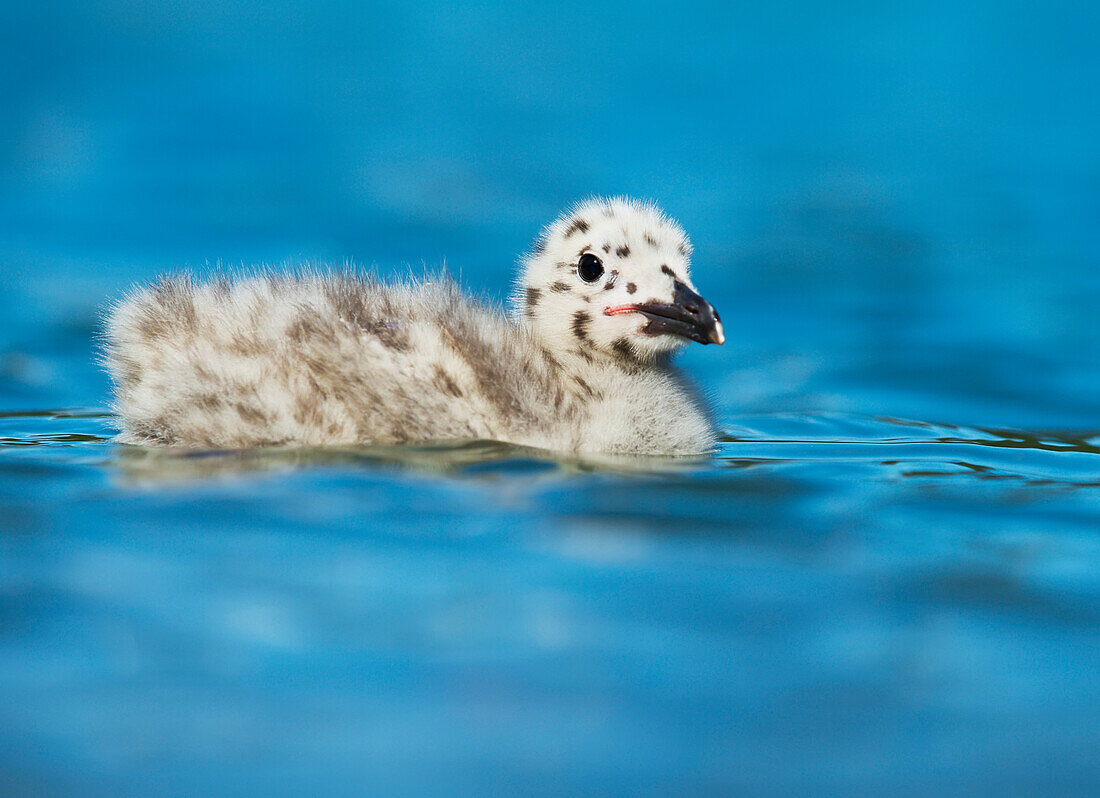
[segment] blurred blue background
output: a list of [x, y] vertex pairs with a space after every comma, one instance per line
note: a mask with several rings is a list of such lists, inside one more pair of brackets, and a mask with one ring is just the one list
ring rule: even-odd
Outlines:
[[[354, 791], [358, 788], [746, 792], [1093, 792], [1100, 785], [1096, 630], [1100, 623], [1098, 472], [1100, 308], [1100, 5], [1082, 2], [502, 4], [143, 2], [85, 0], [0, 5], [0, 530], [0, 773], [10, 794]], [[95, 362], [95, 337], [105, 303], [132, 283], [178, 267], [353, 261], [389, 273], [445, 262], [475, 294], [503, 297], [518, 254], [562, 207], [593, 192], [651, 197], [682, 222], [696, 243], [695, 282], [727, 320], [728, 345], [693, 349], [682, 361], [711, 395], [728, 437], [716, 461], [669, 473], [609, 473], [494, 449], [406, 458], [298, 458], [166, 467], [109, 445], [108, 384]]]

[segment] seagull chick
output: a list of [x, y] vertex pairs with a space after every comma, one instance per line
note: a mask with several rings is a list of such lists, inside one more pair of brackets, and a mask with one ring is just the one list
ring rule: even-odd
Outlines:
[[109, 314], [104, 359], [114, 385], [123, 443], [213, 448], [238, 448], [277, 444], [315, 446], [489, 439], [563, 452], [690, 455], [711, 452], [717, 439], [706, 407], [669, 363], [671, 355], [689, 341], [723, 344], [723, 327], [716, 310], [696, 293], [689, 276], [690, 245], [680, 226], [650, 205], [626, 199], [595, 199], [580, 204], [546, 228], [520, 264], [510, 316], [463, 295], [450, 277], [393, 285], [356, 273], [269, 274], [199, 283], [188, 277], [165, 277], [126, 296]]

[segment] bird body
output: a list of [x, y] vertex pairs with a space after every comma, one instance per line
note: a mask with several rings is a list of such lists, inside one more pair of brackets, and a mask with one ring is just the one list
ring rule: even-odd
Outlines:
[[[683, 336], [643, 330], [622, 303], [605, 304], [638, 293], [642, 278], [603, 269], [598, 280], [586, 281], [595, 268], [576, 269], [578, 240], [569, 244], [570, 262], [562, 259], [560, 246], [581, 231], [563, 236], [569, 221], [603, 214], [614, 201], [595, 201], [550, 226], [524, 264], [511, 314], [465, 296], [448, 276], [390, 285], [358, 272], [275, 273], [199, 282], [189, 277], [165, 277], [132, 293], [115, 307], [108, 318], [105, 360], [115, 385], [115, 408], [122, 423], [121, 443], [234, 449], [279, 444], [314, 446], [489, 439], [565, 452], [598, 453], [701, 454], [713, 448], [716, 433], [705, 407], [668, 363], [670, 349], [652, 339]], [[646, 326], [685, 324], [645, 311]], [[656, 214], [650, 207], [621, 201], [624, 209]], [[703, 301], [676, 278], [677, 290]], [[715, 315], [710, 335], [722, 335]], [[614, 231], [621, 238], [626, 228], [616, 223]]]

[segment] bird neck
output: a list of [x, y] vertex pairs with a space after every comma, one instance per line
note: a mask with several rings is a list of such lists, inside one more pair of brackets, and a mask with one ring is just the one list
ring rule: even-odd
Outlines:
[[624, 350], [607, 351], [591, 346], [574, 346], [561, 351], [558, 357], [566, 367], [573, 371], [582, 372], [598, 371], [613, 368], [631, 374], [667, 368], [668, 364], [667, 358], [657, 361], [640, 359], [632, 351]]
[[667, 369], [670, 360], [666, 355], [652, 360], [640, 357], [629, 347], [614, 347], [609, 351], [597, 346], [590, 340], [555, 331], [549, 336], [529, 319], [520, 318], [518, 322], [539, 344], [547, 361], [563, 367], [571, 371], [590, 371], [613, 367], [632, 373], [655, 369]]

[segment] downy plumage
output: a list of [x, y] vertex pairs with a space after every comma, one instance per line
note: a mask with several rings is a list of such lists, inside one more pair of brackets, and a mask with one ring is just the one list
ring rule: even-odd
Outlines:
[[687, 340], [722, 344], [724, 336], [717, 312], [694, 291], [689, 276], [690, 244], [680, 227], [651, 205], [625, 199], [596, 199], [580, 204], [548, 226], [521, 262], [509, 315], [464, 296], [449, 276], [391, 285], [359, 273], [321, 272], [259, 275], [199, 283], [188, 277], [166, 277], [132, 292], [110, 311], [104, 359], [114, 384], [121, 443], [226, 448], [287, 444], [308, 446], [488, 439], [576, 453], [701, 454], [713, 449], [716, 431], [705, 407], [668, 361]]

